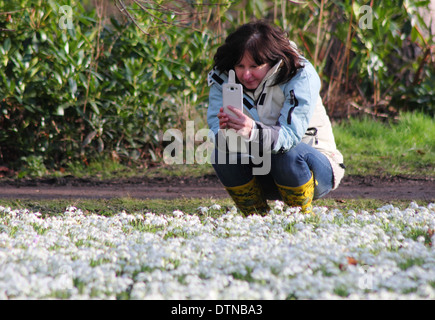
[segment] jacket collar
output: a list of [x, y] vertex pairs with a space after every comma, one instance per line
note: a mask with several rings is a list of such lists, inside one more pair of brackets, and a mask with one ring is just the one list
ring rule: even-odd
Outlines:
[[248, 94], [256, 100], [261, 94], [264, 90], [267, 85], [269, 85], [274, 82], [275, 79], [281, 66], [282, 60], [281, 60], [271, 68], [267, 73], [254, 92], [248, 90]]

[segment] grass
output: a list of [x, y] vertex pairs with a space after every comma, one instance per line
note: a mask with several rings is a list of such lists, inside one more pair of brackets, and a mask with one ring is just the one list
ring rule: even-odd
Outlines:
[[[234, 206], [234, 203], [229, 197], [224, 199], [202, 199], [198, 198], [186, 199], [188, 198], [171, 200], [161, 199], [146, 199], [146, 200], [131, 198], [97, 199], [78, 199], [70, 200], [64, 199], [44, 200], [31, 200], [21, 199], [17, 200], [9, 199], [0, 199], [0, 206], [9, 207], [16, 209], [27, 209], [33, 212], [40, 212], [45, 216], [58, 215], [62, 214], [68, 206], [72, 206], [76, 207], [87, 213], [93, 213], [106, 216], [111, 216], [122, 212], [143, 214], [149, 212], [166, 215], [172, 214], [176, 209], [188, 214], [194, 214], [199, 213], [199, 207], [209, 207], [215, 204], [219, 204], [222, 208]], [[372, 199], [357, 199], [341, 200], [327, 199], [328, 198], [315, 201], [314, 206], [333, 208], [346, 212], [353, 209], [355, 212], [366, 211], [371, 212], [387, 204], [391, 204], [400, 209], [406, 209], [409, 205], [410, 201], [401, 200], [387, 201]], [[421, 201], [414, 201], [420, 205], [427, 205], [429, 202]]]
[[[367, 117], [359, 118], [351, 118], [333, 126], [336, 141], [338, 149], [342, 152], [347, 169], [346, 175], [399, 175], [435, 177], [435, 124], [434, 117], [420, 113], [402, 113], [397, 121], [383, 121]], [[215, 173], [210, 164], [169, 165], [162, 163], [142, 163], [138, 162], [125, 165], [108, 157], [95, 160], [86, 165], [80, 162], [73, 162], [61, 171], [47, 171], [40, 159], [29, 159], [27, 171], [17, 172], [17, 179], [31, 176], [60, 177], [68, 175], [80, 178], [91, 178], [103, 180], [136, 177], [157, 177], [161, 176], [192, 177], [198, 177]]]
[[96, 178], [101, 180], [110, 179], [128, 178], [140, 176], [151, 178], [156, 177], [168, 176], [179, 177], [198, 177], [210, 174], [215, 174], [211, 164], [196, 164], [182, 165], [178, 164], [172, 165], [167, 165], [163, 163], [154, 164], [151, 166], [137, 165], [123, 165], [110, 159], [103, 159], [97, 162], [93, 162], [86, 166], [81, 163], [70, 164], [66, 170], [62, 173], [56, 172], [49, 174], [48, 172], [48, 176], [52, 175], [59, 176], [71, 175], [78, 178]]
[[[403, 175], [435, 177], [435, 131], [434, 118], [420, 113], [403, 113], [397, 122], [390, 121], [386, 123], [368, 118], [356, 119], [350, 119], [334, 126], [334, 131], [338, 147], [344, 156], [348, 175]], [[233, 206], [230, 198], [217, 200], [213, 199], [142, 200], [130, 198], [118, 198], [114, 199], [87, 200], [83, 199], [71, 200], [14, 200], [0, 199], [0, 205], [36, 211], [46, 214], [60, 214], [69, 205], [75, 206], [85, 211], [106, 215], [116, 214], [124, 210], [128, 212], [152, 212], [162, 214], [169, 214], [176, 210], [180, 210], [187, 213], [196, 213], [199, 206], [209, 206], [215, 203], [225, 206]], [[50, 174], [55, 176], [70, 175], [83, 178], [90, 177], [100, 179], [112, 179], [139, 176], [149, 177], [170, 176], [198, 177], [214, 173], [213, 168], [210, 164], [201, 165], [197, 164], [189, 165], [161, 165], [150, 167], [142, 167], [126, 166], [108, 159], [85, 166], [78, 163], [71, 164], [64, 173], [57, 172]], [[343, 203], [328, 199], [322, 199], [315, 202], [315, 205], [331, 207], [343, 210], [375, 210], [386, 203], [379, 200], [361, 199], [347, 200]], [[394, 201], [392, 204], [398, 207], [405, 207], [410, 203], [406, 201]]]
[[366, 117], [361, 119], [351, 119], [335, 126], [334, 131], [337, 145], [344, 156], [348, 175], [406, 175], [435, 177], [435, 127], [434, 118], [420, 113], [405, 113], [400, 115], [399, 121], [384, 123]]
[[[435, 120], [433, 116], [417, 113], [401, 113], [398, 121], [383, 121], [369, 117], [357, 118], [351, 118], [333, 126], [333, 128], [338, 149], [342, 152], [347, 169], [346, 175], [402, 175], [435, 177]], [[168, 165], [160, 163], [154, 166], [133, 165], [127, 166], [109, 159], [103, 159], [91, 163], [86, 166], [81, 163], [70, 164], [63, 173], [55, 172], [48, 175], [72, 175], [76, 177], [91, 177], [99, 179], [105, 179], [126, 178], [136, 176], [154, 177], [159, 176], [179, 176], [197, 177], [209, 174], [214, 174], [211, 164]]]
[[229, 206], [233, 205], [231, 199], [221, 199], [217, 200], [211, 199], [177, 199], [173, 200], [155, 199], [150, 199], [144, 200], [132, 198], [114, 198], [112, 199], [78, 199], [70, 200], [66, 199], [40, 200], [32, 200], [20, 199], [16, 200], [10, 199], [0, 199], [0, 206], [21, 209], [27, 209], [36, 212], [40, 212], [45, 215], [58, 215], [64, 212], [68, 206], [74, 206], [81, 209], [86, 213], [94, 213], [106, 216], [110, 216], [125, 211], [130, 213], [134, 212], [141, 213], [151, 212], [161, 214], [170, 214], [177, 209], [187, 213], [196, 213], [199, 206], [210, 206], [218, 202], [222, 206]]

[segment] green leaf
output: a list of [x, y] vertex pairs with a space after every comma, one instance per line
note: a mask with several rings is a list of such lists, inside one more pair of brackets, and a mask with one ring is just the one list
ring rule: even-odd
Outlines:
[[39, 33], [41, 38], [41, 42], [46, 42], [47, 40], [47, 35], [45, 31], [44, 30], [40, 30]]
[[162, 69], [168, 79], [168, 80], [172, 80], [172, 74], [166, 65], [162, 65]]
[[53, 74], [54, 77], [61, 86], [63, 82], [62, 78], [59, 73], [55, 72]]
[[96, 103], [97, 102], [92, 101], [88, 103], [91, 105], [92, 109], [96, 114], [100, 114], [100, 111]]
[[4, 54], [7, 54], [9, 51], [11, 47], [11, 42], [10, 38], [6, 38], [3, 44]]
[[77, 88], [77, 83], [73, 78], [69, 78], [68, 81], [69, 86], [71, 95], [74, 98], [76, 98]]
[[83, 141], [81, 147], [82, 145], [82, 148], [86, 146], [90, 143], [91, 143], [91, 142], [97, 134], [97, 131], [93, 131], [91, 132], [87, 135]]

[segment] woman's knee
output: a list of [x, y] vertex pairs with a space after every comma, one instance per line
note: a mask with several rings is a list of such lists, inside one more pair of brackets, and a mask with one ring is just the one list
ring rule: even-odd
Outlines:
[[217, 154], [220, 152], [216, 150], [212, 155], [212, 159], [215, 161], [212, 161], [212, 165], [219, 179], [225, 187], [232, 187], [242, 185], [248, 183], [252, 178], [252, 170], [248, 164], [245, 164], [246, 161], [243, 160], [238, 156], [234, 158], [229, 157], [228, 154]]
[[295, 147], [289, 151], [285, 153], [281, 153], [273, 155], [272, 158], [271, 173], [277, 183], [282, 185], [289, 186], [293, 187], [301, 185], [307, 182], [311, 177], [311, 173], [310, 169], [305, 160], [303, 154], [299, 152]]

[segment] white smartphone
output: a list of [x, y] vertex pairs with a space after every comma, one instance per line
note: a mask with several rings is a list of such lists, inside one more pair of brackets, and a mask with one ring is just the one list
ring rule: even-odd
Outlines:
[[223, 102], [224, 112], [228, 114], [233, 117], [238, 117], [226, 107], [230, 106], [236, 108], [242, 112], [243, 112], [243, 88], [241, 84], [237, 84], [235, 80], [235, 74], [234, 70], [229, 70], [228, 83], [223, 84]]

